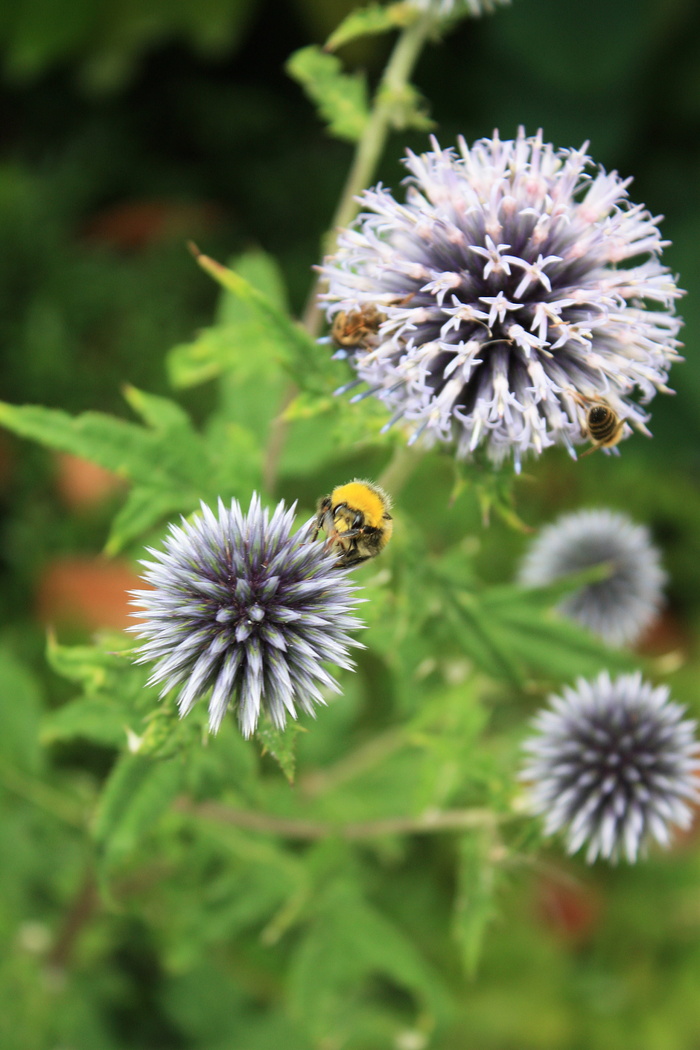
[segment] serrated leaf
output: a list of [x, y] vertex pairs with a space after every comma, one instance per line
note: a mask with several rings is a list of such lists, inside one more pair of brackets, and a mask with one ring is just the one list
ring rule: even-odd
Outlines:
[[290, 784], [294, 782], [296, 763], [296, 741], [299, 733], [306, 731], [296, 722], [290, 721], [282, 731], [274, 726], [266, 718], [259, 722], [255, 735], [261, 745], [262, 755], [269, 753], [275, 760]]
[[170, 431], [166, 434], [101, 413], [87, 412], [73, 418], [63, 411], [30, 405], [22, 406], [0, 403], [0, 423], [21, 436], [33, 439], [51, 448], [73, 453], [95, 462], [122, 477], [154, 487], [171, 488], [179, 484], [197, 491], [202, 472], [203, 452], [199, 436], [191, 428], [186, 438], [174, 443]]
[[359, 74], [350, 75], [342, 71], [342, 64], [338, 58], [325, 52], [316, 45], [310, 45], [293, 53], [286, 63], [286, 70], [303, 88], [307, 95], [316, 106], [320, 115], [327, 122], [330, 133], [339, 138], [353, 142], [359, 141], [369, 116], [367, 86], [365, 77]]
[[459, 852], [456, 893], [453, 920], [453, 932], [459, 946], [463, 964], [467, 974], [472, 978], [477, 969], [486, 930], [495, 913], [494, 897], [498, 871], [493, 860], [494, 844], [494, 829], [483, 828], [462, 836], [459, 842]]
[[408, 3], [400, 2], [386, 5], [371, 3], [364, 7], [350, 12], [328, 39], [325, 46], [326, 50], [332, 51], [355, 39], [366, 36], [380, 34], [398, 28], [402, 28], [414, 21], [418, 14], [416, 7]]
[[140, 755], [126, 754], [119, 759], [108, 779], [100, 799], [95, 817], [93, 832], [96, 841], [101, 848], [103, 862], [108, 868], [133, 850], [138, 841], [167, 809], [181, 789], [186, 768], [180, 759], [156, 761]]
[[299, 324], [274, 302], [256, 288], [240, 274], [233, 271], [200, 252], [195, 245], [190, 245], [199, 265], [224, 288], [250, 307], [252, 314], [270, 328], [275, 337], [284, 346], [285, 366], [302, 389], [317, 389], [324, 374], [330, 374], [328, 355], [321, 353], [317, 344]]
[[[288, 344], [258, 311], [229, 290], [223, 289], [217, 311], [217, 323], [203, 330], [189, 343], [178, 345], [168, 354], [167, 365], [171, 382], [177, 387], [185, 387], [204, 382], [234, 369], [236, 382], [240, 384], [250, 378], [270, 378], [288, 364]], [[235, 260], [231, 268], [268, 299], [271, 304], [282, 312], [286, 311], [286, 294], [282, 275], [274, 259], [261, 251], [246, 253]]]

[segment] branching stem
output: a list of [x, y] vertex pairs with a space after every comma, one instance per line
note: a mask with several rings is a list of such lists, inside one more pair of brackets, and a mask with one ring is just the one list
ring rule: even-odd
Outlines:
[[319, 821], [285, 817], [247, 810], [239, 810], [214, 801], [196, 804], [184, 798], [177, 801], [176, 808], [184, 813], [245, 829], [292, 839], [311, 841], [337, 837], [350, 842], [399, 834], [430, 834], [494, 826], [517, 815], [505, 816], [486, 808], [476, 808], [427, 812], [417, 816], [398, 816], [365, 821], [344, 822]]

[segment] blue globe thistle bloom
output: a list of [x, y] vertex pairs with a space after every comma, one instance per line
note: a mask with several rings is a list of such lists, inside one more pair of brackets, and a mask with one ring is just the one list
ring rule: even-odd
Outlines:
[[204, 504], [195, 519], [171, 526], [163, 551], [148, 549], [154, 560], [141, 562], [146, 567], [143, 577], [153, 589], [132, 592], [144, 622], [129, 628], [146, 641], [137, 651], [137, 663], [156, 662], [150, 683], [162, 683], [161, 696], [176, 686], [182, 686], [177, 702], [182, 716], [209, 691], [209, 727], [216, 733], [229, 706], [235, 706], [243, 736], [251, 736], [263, 711], [277, 728], [283, 728], [288, 714], [296, 719], [298, 710], [314, 715], [314, 704], [325, 703], [321, 687], [339, 692], [339, 685], [323, 665], [327, 662], [351, 669], [348, 648], [361, 645], [346, 632], [363, 626], [351, 613], [360, 600], [346, 573], [335, 568], [335, 556], [309, 537], [312, 521], [293, 534], [294, 510], [280, 501], [271, 518], [254, 493], [247, 515], [235, 499], [228, 508], [219, 500], [217, 514]]
[[519, 574], [520, 582], [532, 586], [546, 585], [561, 577], [606, 563], [611, 567], [611, 574], [603, 580], [587, 584], [577, 589], [559, 604], [560, 611], [614, 645], [620, 646], [636, 643], [657, 616], [663, 600], [663, 589], [667, 576], [661, 567], [659, 553], [652, 543], [647, 528], [632, 522], [626, 515], [607, 509], [590, 509], [564, 515], [542, 530], [525, 555]]
[[410, 444], [423, 435], [423, 443], [446, 442], [455, 446], [457, 457], [470, 457], [480, 446], [495, 464], [512, 454], [517, 471], [524, 454], [562, 443], [576, 459], [575, 446], [586, 440], [586, 405], [602, 398], [625, 423], [623, 438], [634, 428], [648, 434], [645, 404], [666, 387], [669, 368], [678, 355], [680, 320], [673, 311], [680, 292], [671, 273], [659, 262], [664, 243], [654, 216], [626, 199], [629, 180], [595, 167], [585, 150], [558, 149], [520, 131], [515, 140], [483, 139], [470, 146], [460, 137], [457, 150], [441, 148], [433, 138], [430, 152], [407, 155], [408, 187], [403, 204], [380, 184], [359, 197], [364, 209], [351, 228], [340, 231], [337, 250], [320, 268], [328, 284], [323, 296], [329, 321], [374, 309], [377, 322], [352, 345], [351, 337], [340, 343], [357, 377], [340, 391], [365, 383], [368, 389], [355, 397], [375, 395], [394, 413], [386, 427], [400, 421], [411, 426]]
[[550, 697], [550, 709], [541, 711], [534, 720], [535, 735], [523, 744], [529, 760], [520, 777], [529, 784], [529, 802], [534, 813], [545, 815], [545, 834], [551, 835], [565, 828], [568, 853], [574, 853], [587, 844], [586, 859], [591, 864], [598, 856], [616, 863], [621, 856], [634, 863], [652, 839], [663, 846], [668, 845], [672, 827], [688, 828], [692, 820], [691, 804], [700, 799], [698, 778], [700, 747], [694, 737], [696, 722], [684, 719], [685, 708], [668, 700], [669, 690], [643, 681], [640, 673], [622, 675], [613, 681], [605, 671], [592, 681], [579, 679], [575, 688], [564, 688], [563, 695]]

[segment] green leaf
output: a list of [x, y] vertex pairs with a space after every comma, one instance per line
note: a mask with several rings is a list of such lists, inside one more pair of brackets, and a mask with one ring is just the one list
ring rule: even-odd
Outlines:
[[85, 687], [87, 693], [92, 694], [106, 687], [113, 675], [114, 671], [124, 667], [129, 655], [128, 651], [118, 653], [107, 651], [104, 647], [83, 645], [67, 646], [59, 644], [53, 635], [49, 633], [46, 654], [48, 663], [53, 670], [62, 677], [79, 683]]
[[495, 913], [494, 898], [498, 871], [493, 858], [496, 845], [494, 829], [483, 828], [462, 836], [459, 843], [459, 854], [457, 884], [453, 921], [453, 932], [459, 946], [465, 971], [471, 978], [476, 973], [486, 930]]
[[286, 63], [286, 72], [304, 88], [307, 95], [316, 106], [320, 115], [328, 124], [330, 133], [339, 138], [353, 142], [358, 141], [362, 135], [369, 115], [367, 86], [364, 76], [343, 74], [341, 60], [325, 52], [315, 45], [310, 45], [293, 53]]
[[[259, 249], [254, 249], [245, 252], [236, 257], [230, 268], [244, 278], [249, 284], [260, 292], [281, 311], [288, 312], [288, 305], [286, 287], [282, 270], [274, 257]], [[242, 317], [248, 316], [248, 307], [242, 303], [239, 297], [224, 291], [219, 301], [216, 318], [218, 324], [238, 323]]]
[[571, 592], [592, 583], [600, 582], [610, 577], [614, 568], [611, 562], [601, 562], [600, 564], [563, 576], [548, 584], [539, 586], [531, 586], [512, 584], [491, 587], [488, 592], [487, 599], [489, 607], [504, 606], [513, 609], [518, 607], [537, 608], [551, 608], [562, 598]]
[[393, 128], [397, 130], [413, 129], [421, 131], [429, 131], [434, 128], [435, 124], [428, 115], [428, 102], [413, 85], [407, 83], [398, 88], [384, 84], [380, 89], [377, 102], [387, 109], [390, 122]]
[[261, 745], [263, 755], [269, 753], [275, 760], [290, 784], [294, 782], [296, 759], [296, 741], [299, 733], [306, 731], [296, 722], [290, 721], [283, 730], [277, 729], [268, 719], [263, 719], [259, 722], [255, 735]]
[[84, 697], [66, 704], [62, 707], [48, 713], [43, 719], [41, 729], [41, 742], [46, 745], [59, 741], [80, 738], [105, 746], [122, 747], [127, 741], [127, 728], [124, 711], [118, 704], [103, 697]]
[[0, 755], [14, 766], [28, 772], [36, 772], [42, 763], [38, 739], [38, 729], [42, 706], [42, 696], [38, 681], [30, 669], [24, 665], [4, 643], [0, 649]]
[[203, 454], [200, 437], [190, 428], [186, 436], [182, 433], [179, 441], [172, 441], [172, 431], [152, 430], [102, 413], [88, 412], [73, 418], [63, 411], [36, 406], [17, 406], [0, 402], [0, 423], [21, 436], [33, 439], [49, 447], [82, 456], [134, 482], [141, 482], [152, 487], [171, 488], [181, 484], [196, 493], [202, 473]]
[[365, 7], [350, 12], [328, 39], [325, 46], [326, 50], [332, 51], [353, 40], [364, 36], [381, 34], [390, 30], [404, 27], [416, 19], [418, 13], [416, 8], [410, 4], [398, 2], [386, 5], [372, 2]]
[[[230, 291], [223, 288], [218, 307], [216, 324], [203, 330], [193, 341], [175, 347], [168, 355], [167, 365], [171, 381], [177, 387], [185, 387], [204, 382], [235, 369], [235, 380], [238, 385], [253, 378], [259, 387], [261, 377], [269, 379], [279, 374], [280, 367], [288, 364], [289, 353], [287, 341], [260, 311]], [[231, 268], [263, 295], [281, 312], [286, 311], [286, 295], [282, 275], [275, 261], [263, 252], [247, 252], [235, 260]]]
[[108, 538], [105, 547], [105, 553], [110, 556], [118, 554], [130, 542], [150, 529], [160, 520], [176, 511], [187, 512], [193, 508], [194, 495], [177, 490], [159, 489], [143, 486], [136, 486], [128, 493], [124, 503], [112, 521]]
[[140, 755], [126, 754], [119, 759], [108, 779], [98, 805], [93, 832], [96, 841], [101, 848], [104, 863], [109, 867], [133, 850], [139, 840], [168, 808], [183, 786], [185, 764], [179, 759], [156, 761]]
[[189, 416], [180, 405], [169, 399], [142, 391], [128, 384], [124, 389], [124, 395], [131, 408], [151, 427], [155, 430], [172, 434], [179, 431], [191, 432], [192, 426]]
[[289, 985], [292, 1013], [304, 1021], [315, 1039], [322, 1040], [331, 1033], [341, 1046], [353, 1029], [353, 1015], [359, 988], [376, 976], [387, 979], [412, 996], [417, 1013], [426, 1012], [434, 1018], [443, 1018], [448, 1009], [447, 995], [438, 978], [407, 936], [388, 918], [362, 898], [357, 888], [348, 880], [338, 880], [315, 897], [315, 919], [301, 942], [291, 963]]
[[224, 288], [250, 308], [251, 315], [267, 326], [270, 336], [274, 338], [282, 349], [285, 367], [302, 389], [318, 389], [324, 376], [331, 373], [329, 355], [323, 353], [308, 333], [271, 299], [260, 291], [243, 276], [201, 253], [194, 245], [189, 245], [199, 265]]

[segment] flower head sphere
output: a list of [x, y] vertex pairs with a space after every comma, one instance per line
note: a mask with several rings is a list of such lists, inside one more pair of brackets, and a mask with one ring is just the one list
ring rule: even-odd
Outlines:
[[387, 427], [402, 419], [414, 425], [410, 443], [420, 437], [454, 443], [458, 457], [470, 456], [481, 445], [495, 464], [512, 454], [518, 471], [523, 454], [561, 442], [575, 459], [575, 445], [585, 440], [586, 405], [602, 398], [619, 417], [646, 433], [647, 413], [640, 407], [665, 387], [669, 369], [677, 354], [680, 319], [673, 314], [675, 301], [681, 293], [659, 258], [663, 243], [654, 218], [641, 206], [627, 202], [628, 180], [594, 167], [584, 150], [559, 150], [521, 131], [515, 140], [483, 139], [470, 148], [460, 139], [458, 152], [438, 147], [419, 156], [409, 153], [406, 202], [400, 204], [381, 184], [361, 195], [365, 210], [351, 228], [340, 232], [337, 252], [323, 262], [328, 316], [355, 315], [371, 306], [380, 312], [381, 324], [348, 354], [358, 378], [342, 390], [365, 381], [369, 390], [356, 396], [376, 395], [394, 412]]
[[606, 563], [610, 566], [610, 575], [599, 581], [588, 583], [577, 589], [560, 604], [560, 611], [615, 645], [635, 644], [656, 617], [663, 600], [663, 589], [667, 576], [661, 567], [658, 550], [652, 545], [647, 528], [631, 521], [626, 515], [606, 509], [591, 509], [564, 515], [542, 530], [530, 547], [522, 563], [519, 578], [522, 583], [533, 586], [546, 585], [561, 577]]
[[211, 731], [217, 731], [230, 704], [235, 704], [242, 734], [250, 737], [263, 710], [279, 729], [285, 725], [287, 713], [295, 718], [299, 709], [313, 715], [315, 703], [325, 703], [320, 686], [340, 691], [335, 680], [322, 665], [327, 661], [349, 669], [348, 647], [360, 645], [346, 633], [363, 625], [350, 613], [359, 601], [346, 573], [335, 568], [335, 557], [310, 538], [310, 523], [292, 534], [295, 506], [287, 509], [281, 501], [271, 517], [263, 508], [254, 494], [247, 515], [235, 499], [228, 508], [219, 500], [217, 515], [203, 503], [200, 516], [171, 527], [162, 552], [148, 548], [154, 560], [145, 562], [144, 580], [154, 589], [133, 592], [145, 622], [129, 628], [146, 640], [138, 650], [137, 662], [156, 661], [150, 683], [162, 683], [162, 696], [175, 686], [183, 686], [177, 701], [182, 716], [210, 689], [209, 722]]
[[683, 719], [684, 708], [668, 699], [668, 689], [643, 682], [640, 673], [622, 675], [613, 682], [605, 671], [595, 681], [578, 680], [575, 688], [565, 688], [563, 695], [550, 698], [551, 708], [540, 712], [533, 723], [537, 734], [524, 743], [529, 762], [520, 777], [529, 783], [532, 811], [545, 815], [545, 833], [549, 835], [566, 828], [568, 853], [575, 853], [587, 842], [586, 859], [591, 864], [598, 856], [615, 862], [622, 856], [633, 863], [652, 839], [665, 846], [669, 843], [671, 827], [688, 828], [692, 819], [690, 804], [700, 799], [698, 773], [700, 748], [694, 736], [696, 722]]

